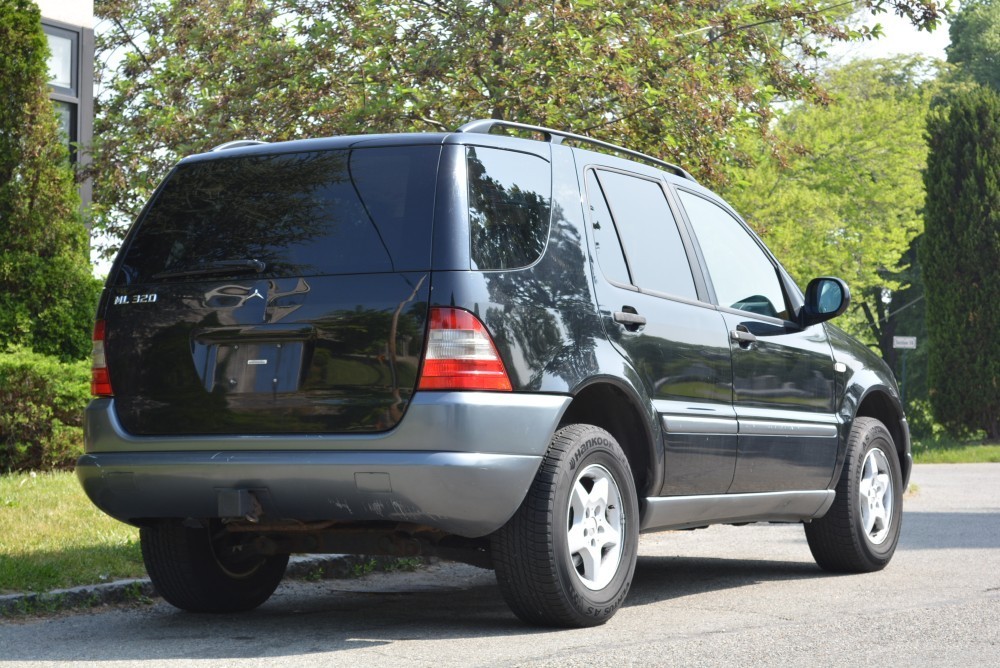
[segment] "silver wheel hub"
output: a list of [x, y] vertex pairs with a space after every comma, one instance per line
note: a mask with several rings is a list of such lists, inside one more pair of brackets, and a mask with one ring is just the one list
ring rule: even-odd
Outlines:
[[885, 454], [880, 449], [872, 449], [867, 454], [863, 463], [859, 491], [862, 529], [872, 544], [881, 544], [888, 537], [893, 517], [894, 507], [894, 494], [890, 466]]
[[594, 464], [587, 467], [578, 475], [572, 487], [567, 514], [567, 535], [570, 558], [577, 576], [582, 584], [592, 590], [599, 590], [608, 585], [617, 573], [621, 558], [621, 551], [626, 521], [621, 509], [621, 493], [612, 475], [602, 466]]

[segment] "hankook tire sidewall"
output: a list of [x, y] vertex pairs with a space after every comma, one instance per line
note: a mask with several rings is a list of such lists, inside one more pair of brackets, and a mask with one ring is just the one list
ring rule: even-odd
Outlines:
[[[566, 465], [560, 473], [556, 486], [553, 510], [553, 553], [560, 566], [557, 570], [565, 590], [571, 594], [573, 604], [582, 615], [597, 617], [607, 616], [621, 606], [629, 591], [634, 571], [638, 537], [638, 513], [636, 493], [629, 466], [623, 455], [619, 457], [606, 436], [594, 435], [579, 444], [567, 454]], [[579, 473], [592, 464], [601, 465], [611, 474], [618, 486], [623, 507], [624, 529], [622, 533], [623, 545], [617, 572], [608, 585], [599, 590], [590, 590], [577, 577], [568, 546], [567, 513], [574, 484]]]

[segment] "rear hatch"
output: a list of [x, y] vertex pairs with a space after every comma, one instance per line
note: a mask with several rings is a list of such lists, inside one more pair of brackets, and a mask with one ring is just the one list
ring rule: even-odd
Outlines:
[[297, 151], [277, 146], [231, 150], [185, 160], [169, 176], [129, 236], [114, 267], [102, 305], [107, 365], [119, 420], [128, 433], [144, 435], [377, 432], [393, 428], [401, 418], [415, 387], [425, 333], [430, 281], [431, 228], [440, 145], [391, 146]]

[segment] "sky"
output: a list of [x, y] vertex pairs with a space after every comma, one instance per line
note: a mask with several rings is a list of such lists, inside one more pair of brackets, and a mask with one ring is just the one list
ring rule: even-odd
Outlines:
[[844, 45], [830, 51], [835, 58], [878, 58], [904, 54], [917, 53], [945, 60], [945, 49], [950, 43], [947, 22], [942, 22], [934, 32], [919, 31], [907, 20], [888, 13], [870, 18], [866, 21], [867, 25], [881, 24], [885, 34], [881, 39], [856, 44]]

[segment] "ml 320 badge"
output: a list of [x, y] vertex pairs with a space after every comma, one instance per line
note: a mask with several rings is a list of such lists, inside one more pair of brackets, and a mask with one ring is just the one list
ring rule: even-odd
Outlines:
[[122, 295], [116, 295], [113, 302], [114, 306], [123, 305], [155, 303], [158, 297], [157, 293], [148, 293], [146, 294]]

